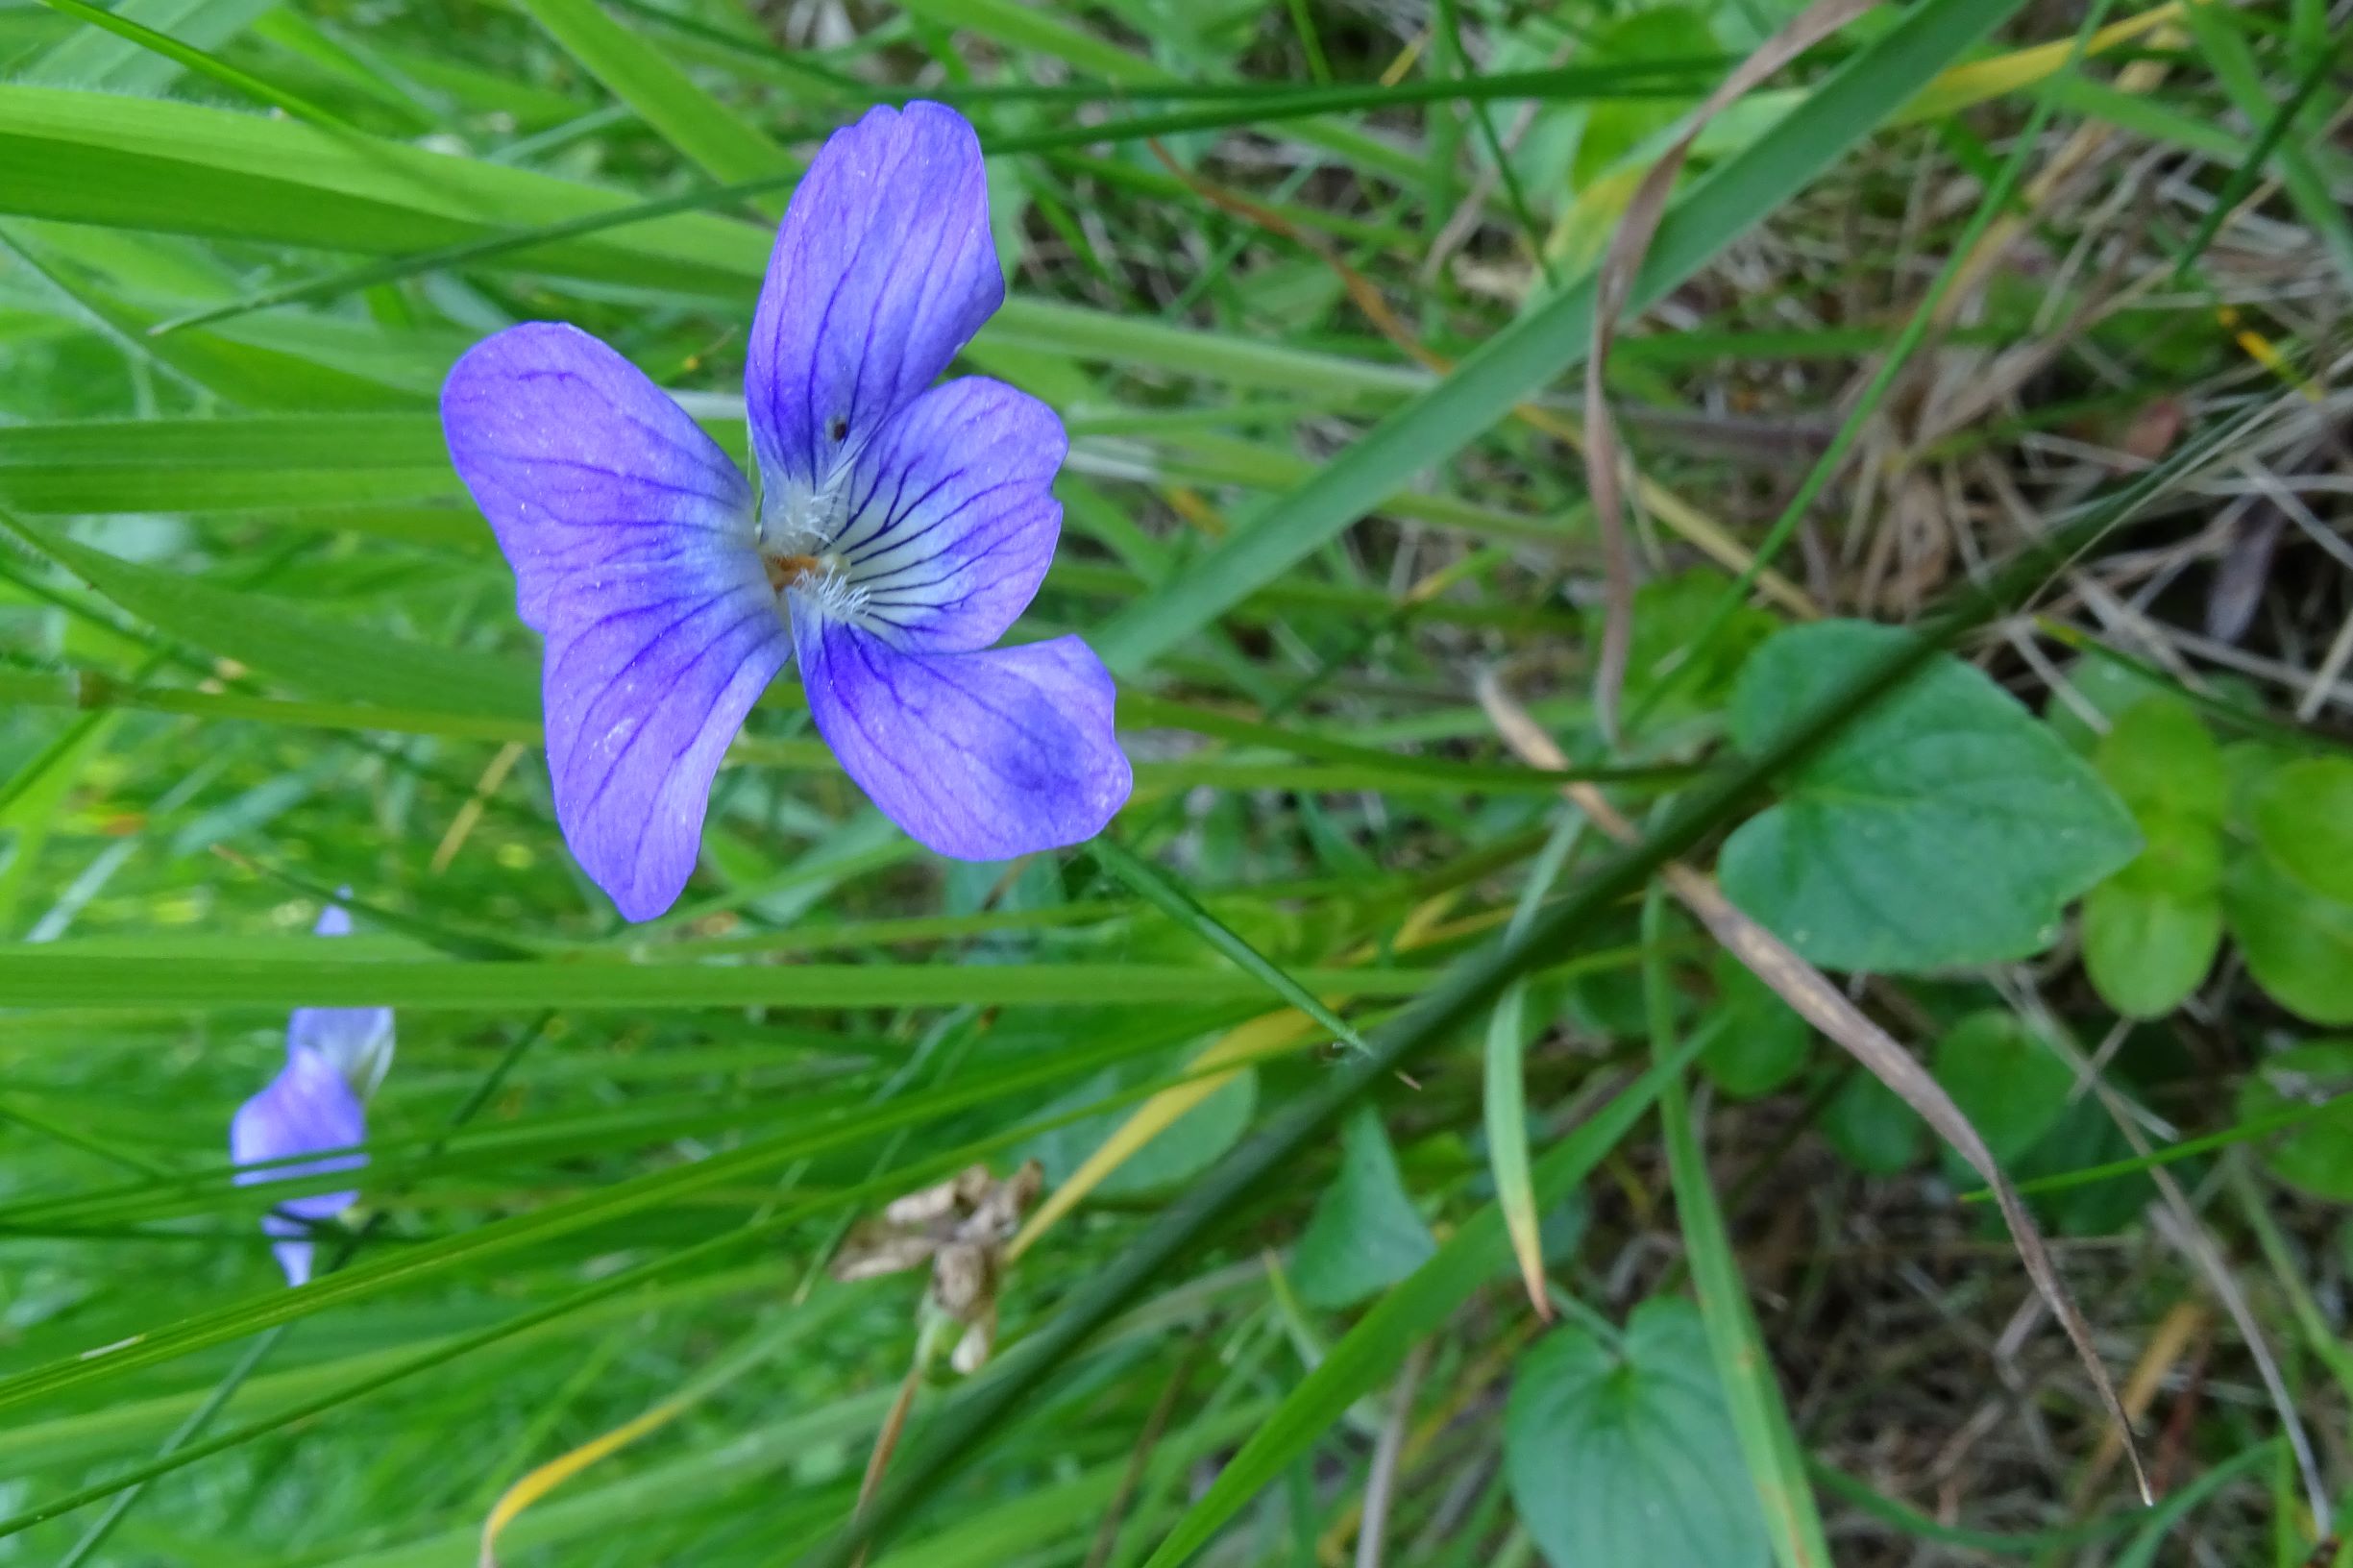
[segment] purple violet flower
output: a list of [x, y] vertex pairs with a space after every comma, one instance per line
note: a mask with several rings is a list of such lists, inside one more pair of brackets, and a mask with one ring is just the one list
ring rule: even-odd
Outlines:
[[451, 455], [517, 576], [519, 615], [546, 637], [543, 689], [548, 757], [558, 818], [574, 854], [627, 919], [649, 919], [672, 906], [694, 869], [713, 774], [748, 711], [797, 650], [814, 721], [848, 773], [883, 812], [927, 847], [957, 859], [991, 860], [1078, 843], [1096, 834], [1130, 795], [1131, 770], [1114, 736], [1115, 685], [1079, 638], [993, 647], [1032, 599], [1052, 558], [1062, 512], [1049, 488], [1067, 448], [1059, 418], [1040, 401], [983, 376], [932, 384], [1002, 301], [977, 135], [954, 110], [919, 102], [873, 110], [827, 140], [796, 191], [779, 232], [752, 326], [745, 388], [759, 483], [756, 491], [697, 423], [618, 353], [574, 327], [533, 322], [501, 331], [465, 354], [444, 386], [441, 410]]
[[[266, 1088], [241, 1105], [232, 1120], [230, 1139], [233, 1163], [240, 1166], [330, 1151], [355, 1149], [365, 1138], [365, 1103], [389, 1066], [394, 1047], [393, 1013], [387, 1008], [304, 1008], [293, 1011], [288, 1020], [285, 1065]], [[313, 1265], [312, 1223], [338, 1215], [359, 1196], [352, 1190], [291, 1197], [264, 1215], [261, 1223], [290, 1286], [307, 1283]], [[359, 1168], [367, 1157], [356, 1152], [325, 1159], [234, 1173], [234, 1184], [244, 1186]], [[349, 912], [331, 904], [315, 925], [317, 936], [339, 937], [351, 934]]]

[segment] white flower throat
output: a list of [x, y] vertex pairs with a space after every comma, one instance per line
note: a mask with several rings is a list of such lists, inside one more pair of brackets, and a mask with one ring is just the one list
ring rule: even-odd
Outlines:
[[868, 598], [868, 590], [852, 581], [850, 562], [834, 547], [850, 521], [849, 473], [844, 468], [820, 487], [794, 485], [772, 495], [760, 527], [760, 552], [769, 584], [780, 596], [789, 590], [805, 595], [828, 618], [857, 621]]

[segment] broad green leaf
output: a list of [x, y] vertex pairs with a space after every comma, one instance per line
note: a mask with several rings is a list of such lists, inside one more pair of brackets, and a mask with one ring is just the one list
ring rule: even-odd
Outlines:
[[[2276, 1115], [2285, 1111], [2353, 1092], [2353, 1041], [2323, 1040], [2265, 1056], [2240, 1084], [2237, 1115], [2242, 1122]], [[2340, 1117], [2309, 1121], [2266, 1142], [2263, 1159], [2278, 1177], [2319, 1196], [2341, 1203], [2353, 1203], [2353, 1142]]]
[[2133, 814], [2145, 846], [2132, 862], [2087, 895], [2082, 919], [2086, 970], [2104, 1000], [2128, 1017], [2156, 1017], [2170, 1011], [2194, 991], [2212, 966], [2221, 929], [2220, 871], [2227, 786], [2221, 752], [2193, 709], [2168, 696], [2144, 699], [2126, 709], [2100, 743], [2096, 765]]
[[2126, 1018], [2163, 1017], [2194, 992], [2213, 966], [2222, 933], [2222, 903], [2218, 892], [2202, 899], [2183, 899], [2167, 889], [2149, 884], [2135, 868], [2129, 868], [2086, 895], [2081, 923], [2086, 972], [2102, 999]]
[[1292, 1259], [1292, 1276], [1301, 1299], [1315, 1308], [1336, 1309], [1354, 1305], [1412, 1273], [1436, 1252], [1436, 1245], [1405, 1188], [1386, 1133], [1372, 1108], [1360, 1105], [1343, 1123], [1340, 1169], [1319, 1199]]
[[1723, 1020], [1710, 1030], [1708, 1041], [1700, 1058], [1701, 1068], [1722, 1092], [1735, 1099], [1749, 1099], [1767, 1094], [1790, 1082], [1802, 1070], [1810, 1055], [1812, 1029], [1779, 995], [1729, 953], [1719, 951], [1712, 965], [1718, 998], [1712, 1017]]
[[[1810, 758], [1787, 782], [1780, 802], [1736, 830], [1723, 850], [1719, 872], [1731, 898], [1814, 963], [1840, 970], [1915, 972], [2022, 958], [2055, 942], [2064, 906], [2130, 860], [2140, 845], [2129, 816], [2094, 771], [1980, 672], [1942, 654]], [[1750, 754], [1761, 754], [1812, 706], [1911, 634], [1863, 622], [1828, 622], [1783, 631], [1758, 650], [1743, 671], [1730, 713], [1734, 739]]]
[[1998, 1161], [2006, 1166], [2041, 1139], [2065, 1113], [2074, 1074], [2053, 1050], [2007, 1011], [1991, 1010], [1971, 1015], [1947, 1031], [1934, 1048], [1933, 1074], [1978, 1131]]
[[[2064, 679], [2074, 698], [2109, 724], [2144, 701], [2171, 698], [2169, 686], [2112, 659], [2091, 652], [2065, 669]], [[2050, 728], [2071, 748], [2087, 756], [2096, 754], [2105, 735], [2074, 703], [2054, 693], [2046, 702], [2044, 716]]]
[[2274, 772], [2298, 761], [2297, 754], [2280, 746], [2259, 740], [2243, 740], [2222, 747], [2221, 753], [2228, 793], [2227, 820], [2232, 828], [2247, 839], [2255, 839], [2257, 807], [2265, 785]]
[[2227, 805], [2227, 785], [2221, 751], [2193, 709], [2170, 695], [2141, 698], [2122, 710], [2099, 745], [2096, 765], [2100, 773], [2135, 815], [2177, 815], [2219, 822]]
[[1666, 1568], [1763, 1568], [1771, 1552], [1698, 1310], [1685, 1300], [1672, 1297], [1648, 1300], [1633, 1311], [1621, 1342], [1612, 1346], [1584, 1326], [1560, 1327], [1520, 1359], [1503, 1422], [1506, 1471], [1518, 1515], [1554, 1568], [1621, 1568], [1637, 1562]]
[[2253, 825], [2259, 843], [2277, 867], [2319, 895], [2342, 903], [2353, 903], [2353, 763], [2335, 758], [2316, 758], [2292, 763], [2270, 773], [2256, 789], [2252, 801]]
[[2225, 872], [2222, 896], [2225, 920], [2256, 983], [2284, 1007], [2314, 1022], [2330, 1025], [2353, 1023], [2353, 905], [2325, 898], [2293, 878], [2259, 850], [2236, 854]]

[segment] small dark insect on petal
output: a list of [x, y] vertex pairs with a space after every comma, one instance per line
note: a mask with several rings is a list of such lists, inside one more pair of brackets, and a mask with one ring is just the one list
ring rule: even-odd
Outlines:
[[848, 428], [846, 419], [838, 416], [831, 423], [830, 431], [831, 439], [838, 443], [846, 439]]

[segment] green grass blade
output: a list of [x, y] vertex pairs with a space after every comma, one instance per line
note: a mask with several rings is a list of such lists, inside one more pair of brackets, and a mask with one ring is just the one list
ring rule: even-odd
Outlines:
[[[2199, 4], [2184, 7], [2184, 18], [2201, 52], [2248, 125], [2262, 127], [2273, 113], [2276, 94], [2265, 81], [2237, 18], [2227, 9]], [[2268, 155], [2270, 166], [2285, 187], [2299, 215], [2318, 236], [2344, 287], [2353, 288], [2353, 220], [2315, 165], [2304, 146], [2291, 134], [2276, 139]]]
[[1145, 901], [1258, 980], [1274, 994], [1308, 1016], [1336, 1039], [1360, 1050], [1366, 1047], [1356, 1030], [1322, 1001], [1319, 996], [1210, 914], [1182, 885], [1157, 867], [1140, 858], [1107, 834], [1090, 843], [1087, 852], [1103, 870]]
[[[1490, 1167], [1508, 1240], [1534, 1311], [1549, 1316], [1551, 1310], [1544, 1279], [1540, 1227], [1541, 1213], [1532, 1174], [1526, 1105], [1525, 1042], [1526, 982], [1507, 987], [1488, 1018], [1483, 1063], [1482, 1113]], [[1568, 863], [1587, 823], [1583, 814], [1572, 806], [1563, 814], [1532, 865], [1507, 931], [1514, 936], [1526, 929]]]
[[[1268, 511], [1106, 625], [1093, 641], [1115, 673], [1140, 671], [1368, 514], [1419, 473], [1448, 459], [1504, 417], [1511, 406], [1581, 363], [1590, 339], [1593, 282], [1590, 276], [1515, 321], [1465, 360], [1442, 383], [1378, 426]], [[1630, 312], [1649, 306], [1834, 164], [1917, 91], [2022, 4], [2022, 0], [1927, 0], [1824, 80], [1800, 108], [1697, 182], [1663, 220], [1630, 297]]]
[[[1254, 1496], [1308, 1453], [1356, 1401], [1375, 1391], [1395, 1370], [1414, 1343], [1438, 1331], [1452, 1314], [1512, 1262], [1509, 1239], [1501, 1208], [1490, 1202], [1468, 1219], [1434, 1256], [1383, 1296], [1328, 1352], [1321, 1362], [1286, 1397], [1146, 1560], [1145, 1568], [1175, 1568], [1211, 1540]], [[1680, 1071], [1697, 1050], [1652, 1069], [1621, 1089], [1533, 1165], [1532, 1190], [1541, 1204], [1556, 1204], [1578, 1186], [1645, 1115], [1673, 1073]]]
[[261, 103], [321, 126], [341, 127], [345, 122], [328, 110], [236, 67], [205, 51], [140, 23], [136, 19], [77, 0], [40, 0], [52, 9], [114, 36]]
[[[1670, 1176], [1693, 1281], [1716, 1368], [1777, 1561], [1784, 1568], [1830, 1568], [1834, 1561], [1804, 1463], [1804, 1455], [1752, 1309], [1709, 1176], [1699, 1126], [1679, 1067], [1659, 1092], [1660, 1118]], [[1645, 994], [1654, 1056], [1664, 1065], [1678, 1055], [1664, 949], [1664, 893], [1654, 882], [1646, 899], [1643, 916]]]
[[650, 41], [614, 22], [593, 0], [522, 0], [526, 10], [578, 62], [713, 180], [729, 183], [795, 173], [797, 165], [760, 132], [703, 89]]

